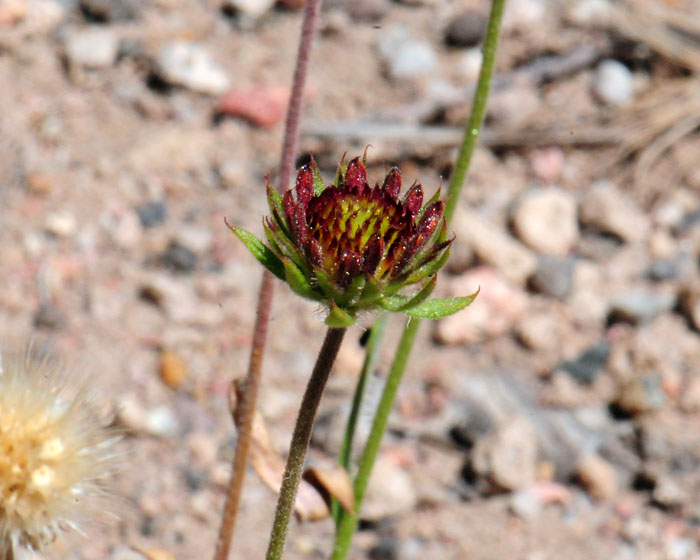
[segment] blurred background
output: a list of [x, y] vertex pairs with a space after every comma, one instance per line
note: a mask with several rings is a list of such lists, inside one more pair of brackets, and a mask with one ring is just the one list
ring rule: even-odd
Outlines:
[[[699, 559], [700, 542], [700, 3], [696, 0], [510, 0], [507, 5], [488, 116], [453, 226], [457, 238], [450, 263], [437, 284], [441, 296], [482, 291], [468, 310], [434, 324], [424, 321], [374, 474], [352, 558], [378, 560]], [[236, 437], [226, 400], [230, 380], [246, 371], [261, 269], [225, 227], [223, 217], [260, 235], [266, 173], [274, 183], [304, 0], [0, 0], [0, 337], [49, 338], [60, 352], [88, 364], [99, 376], [104, 401], [126, 433], [127, 464], [116, 482], [120, 520], [88, 536], [57, 543], [56, 558], [139, 560], [131, 546], [167, 549], [181, 560], [211, 557]], [[489, 3], [484, 0], [328, 0], [324, 4], [307, 93], [299, 162], [314, 152], [329, 182], [342, 153], [360, 154], [367, 144], [370, 172], [380, 179], [387, 164], [400, 164], [406, 185], [419, 180], [431, 194], [451, 172], [479, 66]], [[275, 449], [285, 454], [296, 410], [324, 331], [319, 309], [280, 286], [276, 292], [260, 404]], [[323, 402], [309, 460], [318, 465], [335, 458], [363, 352], [360, 339], [369, 317], [349, 332]], [[265, 550], [276, 497], [250, 469], [232, 557], [259, 559]], [[291, 527], [288, 559], [327, 558], [333, 525], [328, 519]], [[369, 401], [378, 396], [402, 323], [395, 318], [382, 349]]]

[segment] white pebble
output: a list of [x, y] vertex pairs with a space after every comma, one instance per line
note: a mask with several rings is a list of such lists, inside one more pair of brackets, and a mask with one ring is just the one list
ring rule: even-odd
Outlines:
[[629, 103], [634, 98], [634, 77], [631, 71], [623, 64], [615, 60], [608, 59], [601, 62], [597, 67], [594, 79], [594, 92], [599, 99], [604, 103], [609, 105], [618, 106]]

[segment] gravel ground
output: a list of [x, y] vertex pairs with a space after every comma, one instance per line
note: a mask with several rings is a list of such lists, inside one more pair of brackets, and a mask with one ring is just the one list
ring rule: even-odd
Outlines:
[[[383, 446], [352, 559], [650, 559], [700, 559], [700, 177], [696, 161], [700, 148], [700, 34], [691, 14], [700, 12], [698, 1], [519, 0], [508, 5], [486, 130], [455, 218], [453, 257], [437, 288], [442, 295], [482, 292], [468, 311], [422, 327]], [[57, 351], [94, 374], [106, 409], [127, 435], [120, 444], [127, 458], [115, 483], [117, 519], [55, 544], [55, 558], [129, 560], [143, 558], [131, 547], [167, 549], [181, 560], [211, 557], [235, 439], [226, 396], [231, 379], [246, 372], [260, 269], [224, 225], [223, 218], [261, 234], [265, 175], [276, 176], [286, 99], [301, 19], [298, 2], [263, 0], [0, 0], [0, 338], [49, 340]], [[380, 178], [386, 163], [400, 164], [406, 184], [418, 179], [430, 194], [449, 173], [478, 65], [488, 3], [480, 0], [327, 0], [314, 56], [300, 149], [315, 154], [328, 180], [342, 154], [368, 150], [370, 172]], [[318, 308], [277, 287], [260, 403], [274, 445], [282, 454], [324, 329]], [[363, 350], [358, 343], [369, 318], [349, 332], [324, 400], [309, 460], [319, 463], [335, 456]], [[233, 558], [262, 558], [276, 498], [252, 470], [248, 475]], [[292, 524], [287, 558], [326, 558], [332, 542], [332, 523]], [[379, 393], [402, 324], [392, 321], [371, 394]]]

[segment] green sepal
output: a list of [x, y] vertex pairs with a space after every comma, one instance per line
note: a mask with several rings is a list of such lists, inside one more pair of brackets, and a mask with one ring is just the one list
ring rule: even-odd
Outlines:
[[348, 306], [362, 294], [366, 281], [365, 276], [358, 276], [353, 280], [351, 284], [342, 294], [340, 301], [341, 305]]
[[421, 289], [417, 294], [412, 297], [398, 296], [387, 297], [380, 300], [379, 305], [387, 311], [396, 312], [406, 312], [411, 309], [420, 305], [432, 294], [437, 282], [437, 277], [433, 276]]
[[268, 205], [272, 213], [278, 212], [283, 217], [284, 211], [282, 197], [277, 190], [268, 183], [267, 182], [266, 187]]
[[339, 296], [338, 291], [327, 273], [323, 269], [319, 268], [315, 268], [313, 274], [315, 277], [319, 287], [324, 294], [325, 294], [327, 298], [332, 300]]
[[355, 321], [355, 317], [347, 311], [340, 308], [335, 302], [331, 302], [329, 313], [324, 322], [329, 326], [335, 328], [344, 328], [352, 325]]
[[441, 191], [441, 185], [429, 200], [423, 204], [416, 216], [415, 220], [417, 224], [422, 217], [426, 210], [432, 203], [436, 202], [440, 199]]
[[334, 183], [335, 188], [336, 187], [344, 186], [345, 174], [347, 167], [345, 160], [346, 154], [343, 154], [337, 170], [337, 172]]
[[270, 244], [274, 248], [279, 248], [280, 255], [287, 256], [305, 275], [309, 275], [311, 270], [304, 257], [299, 250], [281, 230], [276, 230], [268, 225], [266, 225], [265, 230], [266, 236]]
[[259, 239], [249, 232], [240, 228], [227, 224], [231, 230], [243, 243], [253, 256], [275, 276], [284, 281], [286, 280], [284, 266], [281, 260], [272, 250], [262, 243]]
[[402, 311], [409, 316], [430, 319], [436, 319], [454, 314], [471, 304], [480, 291], [478, 290], [469, 296], [440, 299], [431, 299], [409, 309]]
[[312, 155], [311, 160], [311, 167], [313, 176], [314, 186], [314, 195], [316, 196], [320, 195], [325, 188], [325, 186], [319, 168]]
[[382, 287], [375, 279], [371, 278], [367, 280], [359, 300], [356, 305], [360, 308], [369, 307], [374, 307], [377, 301], [382, 295]]
[[294, 292], [303, 297], [310, 299], [317, 299], [315, 296], [315, 292], [302, 272], [290, 259], [284, 258], [282, 261], [285, 273], [285, 279]]
[[443, 254], [438, 257], [431, 260], [415, 269], [405, 280], [406, 284], [411, 284], [419, 282], [430, 276], [434, 275], [444, 266], [448, 259], [450, 253], [449, 246], [444, 250]]

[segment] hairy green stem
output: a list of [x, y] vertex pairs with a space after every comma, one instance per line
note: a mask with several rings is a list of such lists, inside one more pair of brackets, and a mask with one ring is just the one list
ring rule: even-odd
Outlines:
[[[271, 306], [274, 293], [274, 279], [271, 273], [265, 270], [261, 282], [248, 371], [243, 387], [242, 398], [239, 407], [238, 435], [230, 480], [213, 560], [227, 560], [230, 552], [241, 495], [246, 472], [251, 441], [253, 418], [257, 404]], [[280, 168], [278, 190], [283, 191], [289, 187], [293, 172], [299, 129], [301, 110], [312, 47], [318, 25], [319, 14], [322, 0], [308, 0], [304, 17], [286, 119], [283, 143], [280, 159]]]
[[288, 527], [294, 507], [297, 491], [303, 472], [305, 457], [309, 444], [316, 414], [328, 377], [347, 329], [343, 328], [329, 328], [322, 346], [302, 400], [295, 426], [276, 510], [274, 522], [266, 556], [267, 560], [281, 560], [284, 549]]
[[[355, 514], [351, 515], [342, 511], [338, 512], [337, 528], [332, 560], [344, 560], [347, 556], [352, 538], [356, 530], [359, 513], [369, 479], [395, 398], [418, 328], [420, 320], [408, 318], [380, 400], [370, 434], [354, 482], [355, 506]], [[460, 151], [448, 187], [448, 195], [444, 215], [447, 225], [452, 220], [485, 116], [488, 96], [495, 63], [495, 59], [505, 0], [492, 0], [491, 8], [483, 52], [483, 59], [470, 114]]]
[[346, 558], [352, 537], [356, 529], [358, 520], [357, 516], [365, 494], [369, 479], [394, 402], [417, 331], [420, 323], [420, 319], [410, 318], [407, 321], [379, 402], [367, 443], [360, 461], [357, 475], [354, 481], [355, 515], [345, 514], [341, 516], [341, 520], [336, 535], [334, 548], [331, 560], [341, 560]]
[[[352, 448], [358, 419], [367, 383], [376, 363], [377, 351], [384, 333], [389, 314], [382, 314], [375, 322], [371, 328], [367, 342], [365, 357], [360, 375], [354, 393], [353, 399], [339, 456], [339, 462], [349, 473], [351, 469]], [[334, 498], [332, 502], [332, 513], [337, 526], [339, 524], [343, 510], [338, 501]]]

